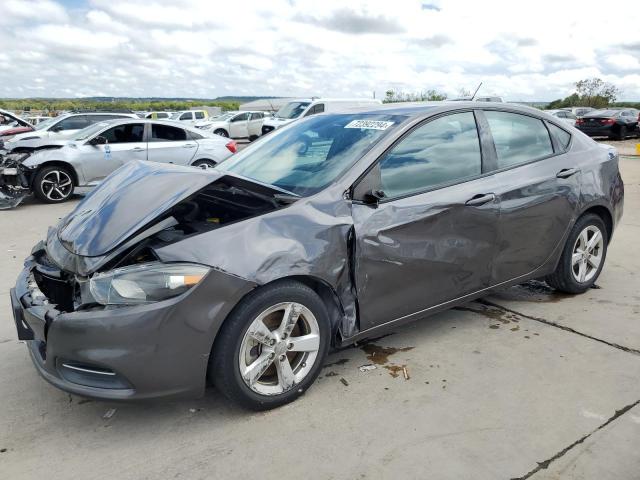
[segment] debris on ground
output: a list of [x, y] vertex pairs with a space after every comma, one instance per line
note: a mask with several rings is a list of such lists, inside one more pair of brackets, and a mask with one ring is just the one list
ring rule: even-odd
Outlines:
[[349, 384], [347, 380], [345, 378], [341, 377], [340, 382], [345, 386], [349, 386]]
[[377, 368], [376, 365], [370, 364], [366, 364], [359, 367], [358, 368], [361, 372], [365, 372], [369, 371], [374, 370]]
[[410, 378], [408, 371], [406, 366], [403, 366], [402, 369], [405, 380], [409, 380]]
[[108, 410], [107, 411], [103, 416], [103, 419], [111, 419], [115, 414], [117, 409], [113, 408]]

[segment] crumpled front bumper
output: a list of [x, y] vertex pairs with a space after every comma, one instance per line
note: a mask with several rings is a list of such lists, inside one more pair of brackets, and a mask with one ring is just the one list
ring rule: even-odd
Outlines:
[[9, 209], [14, 208], [21, 203], [23, 199], [31, 193], [29, 185], [29, 180], [19, 163], [9, 159], [9, 155], [16, 156], [5, 151], [0, 148], [0, 210]]
[[254, 287], [252, 283], [213, 269], [200, 285], [180, 296], [169, 300], [143, 305], [115, 308], [104, 307], [86, 311], [61, 312], [43, 296], [33, 279], [33, 270], [40, 268], [36, 256], [32, 255], [26, 260], [24, 268], [10, 294], [14, 317], [19, 339], [26, 341], [33, 362], [41, 377], [64, 391], [87, 397], [113, 400], [146, 399], [163, 397], [186, 398], [201, 396], [204, 392], [209, 355], [217, 332], [227, 315], [239, 300]]

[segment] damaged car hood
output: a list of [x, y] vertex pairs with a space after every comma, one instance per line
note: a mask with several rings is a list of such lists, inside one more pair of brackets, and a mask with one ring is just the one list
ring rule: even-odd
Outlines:
[[103, 256], [140, 231], [152, 221], [156, 220], [170, 207], [222, 176], [220, 172], [149, 162], [137, 161], [126, 164], [109, 177], [95, 190], [90, 194], [66, 217], [61, 222], [57, 231], [58, 239], [67, 250], [75, 255], [91, 257]]

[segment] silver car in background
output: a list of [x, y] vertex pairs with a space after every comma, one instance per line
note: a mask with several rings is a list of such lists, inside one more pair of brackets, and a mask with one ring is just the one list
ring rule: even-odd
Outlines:
[[31, 191], [44, 203], [59, 203], [68, 199], [73, 193], [75, 187], [94, 186], [125, 163], [137, 160], [144, 160], [210, 169], [236, 152], [236, 142], [185, 124], [169, 121], [138, 119], [109, 120], [94, 124], [68, 137], [53, 139], [43, 139], [21, 142], [5, 155], [0, 155], [0, 191], [14, 201], [9, 201], [9, 207], [17, 205], [21, 199], [15, 201], [19, 197], [23, 197]]

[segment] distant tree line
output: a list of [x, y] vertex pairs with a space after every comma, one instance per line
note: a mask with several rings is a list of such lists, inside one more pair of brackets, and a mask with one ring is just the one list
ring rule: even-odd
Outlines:
[[187, 110], [193, 107], [204, 106], [220, 107], [224, 110], [237, 110], [240, 102], [234, 101], [209, 101], [205, 100], [185, 101], [165, 100], [142, 101], [130, 100], [124, 101], [100, 101], [85, 99], [28, 99], [0, 99], [0, 108], [15, 111], [44, 111], [55, 112], [67, 110], [104, 110], [109, 109], [143, 111]]
[[383, 103], [409, 102], [432, 101], [441, 101], [447, 99], [447, 95], [432, 89], [424, 91], [414, 92], [404, 92], [393, 89], [385, 91], [385, 97]]

